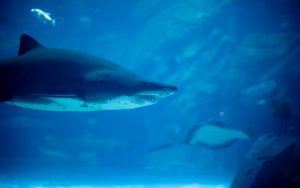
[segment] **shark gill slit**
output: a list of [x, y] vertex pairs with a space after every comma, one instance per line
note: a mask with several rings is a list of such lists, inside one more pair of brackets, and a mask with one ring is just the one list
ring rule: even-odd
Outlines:
[[88, 76], [86, 79], [85, 87], [86, 93], [86, 97], [85, 95], [86, 102], [91, 102], [96, 100], [97, 96], [96, 97], [96, 92], [94, 91], [93, 90], [94, 87], [93, 87], [96, 81], [96, 78], [93, 76]]

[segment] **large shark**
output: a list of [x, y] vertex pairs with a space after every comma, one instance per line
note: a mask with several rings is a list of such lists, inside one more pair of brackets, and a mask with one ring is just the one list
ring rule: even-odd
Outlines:
[[18, 56], [0, 61], [0, 102], [5, 102], [12, 105], [25, 108], [54, 111], [85, 111], [108, 110], [131, 109], [154, 104], [163, 98], [174, 94], [177, 90], [176, 86], [171, 86], [154, 82], [144, 78], [108, 60], [79, 52], [65, 49], [48, 48], [44, 46], [27, 34], [22, 34], [20, 40], [20, 44]]

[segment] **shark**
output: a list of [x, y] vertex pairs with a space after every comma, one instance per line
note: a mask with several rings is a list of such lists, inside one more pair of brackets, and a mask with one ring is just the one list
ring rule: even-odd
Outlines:
[[52, 111], [85, 111], [114, 110], [133, 109], [154, 104], [164, 98], [174, 94], [179, 89], [175, 86], [159, 83], [143, 77], [109, 60], [96, 56], [77, 51], [67, 49], [49, 48], [43, 45], [28, 34], [22, 34], [20, 38], [20, 43], [18, 56], [5, 59], [0, 61], [0, 102], [23, 108]]

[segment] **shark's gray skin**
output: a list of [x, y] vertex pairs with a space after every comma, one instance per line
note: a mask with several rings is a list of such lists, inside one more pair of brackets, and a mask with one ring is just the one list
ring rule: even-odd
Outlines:
[[153, 104], [165, 97], [172, 95], [177, 91], [176, 87], [153, 82], [143, 78], [128, 70], [110, 61], [97, 57], [72, 50], [49, 48], [45, 47], [28, 35], [22, 34], [20, 41], [20, 46], [18, 56], [0, 61], [0, 101], [20, 107], [43, 110], [56, 111], [85, 111], [108, 110], [131, 109]]

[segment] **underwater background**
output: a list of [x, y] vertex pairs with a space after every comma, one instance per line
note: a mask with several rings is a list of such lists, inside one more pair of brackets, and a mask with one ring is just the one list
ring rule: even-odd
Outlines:
[[[19, 38], [22, 33], [27, 33], [46, 46], [50, 47], [72, 49], [106, 58], [144, 76], [160, 82], [176, 85], [179, 89], [177, 93], [152, 106], [128, 110], [85, 112], [55, 112], [24, 109], [0, 103], [0, 187], [50, 187], [61, 186], [86, 187], [90, 186], [141, 187], [153, 186], [168, 187], [182, 186], [188, 188], [213, 187], [224, 188], [230, 187], [255, 142], [264, 136], [275, 138], [280, 126], [284, 126], [284, 138], [296, 139], [300, 133], [299, 121], [300, 89], [300, 2], [296, 0], [115, 0], [43, 0], [3, 0], [0, 5], [0, 59], [16, 56], [19, 48]], [[178, 144], [161, 150], [153, 151], [149, 149], [167, 143], [177, 143], [193, 126], [210, 121], [220, 121], [232, 129], [243, 130], [251, 129], [252, 137], [247, 140], [239, 140], [227, 147], [215, 149], [195, 145], [189, 146]], [[56, 20], [54, 24], [42, 20], [31, 12], [34, 7], [50, 13], [52, 18]], [[267, 144], [277, 146], [278, 142], [265, 139]]]

